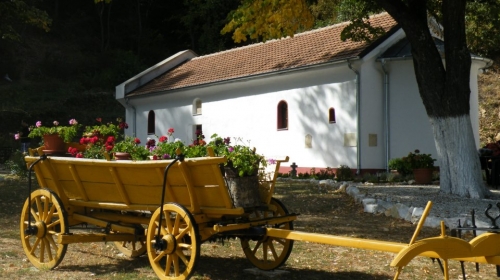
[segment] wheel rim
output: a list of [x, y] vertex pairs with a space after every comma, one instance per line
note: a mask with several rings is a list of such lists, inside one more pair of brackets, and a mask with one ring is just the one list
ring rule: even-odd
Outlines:
[[[57, 243], [57, 238], [59, 234], [67, 233], [68, 218], [66, 213], [58, 196], [52, 191], [45, 189], [40, 189], [32, 192], [31, 199], [27, 199], [23, 207], [20, 224], [20, 232], [23, 248], [27, 257], [34, 266], [38, 268], [52, 269], [58, 265], [62, 260], [67, 250], [67, 244], [62, 245]], [[31, 227], [36, 232], [29, 232], [29, 221], [31, 215]]]
[[[159, 221], [160, 215], [160, 208], [153, 213], [147, 232], [147, 250], [150, 263], [157, 276], [161, 279], [188, 279], [192, 274], [200, 254], [200, 239], [197, 226], [193, 217], [183, 206], [172, 203], [164, 204], [161, 225]], [[158, 239], [164, 246], [158, 250], [157, 238], [158, 226], [161, 233]]]
[[[241, 239], [241, 245], [248, 260], [256, 267], [263, 270], [272, 270], [284, 264], [288, 258], [293, 248], [293, 240], [265, 236], [257, 240], [245, 239]], [[279, 200], [272, 198], [270, 204], [277, 207], [277, 211], [257, 211], [252, 215], [256, 218], [279, 217], [288, 214], [286, 207]], [[291, 221], [280, 225], [272, 226], [274, 228], [293, 230], [293, 223]]]

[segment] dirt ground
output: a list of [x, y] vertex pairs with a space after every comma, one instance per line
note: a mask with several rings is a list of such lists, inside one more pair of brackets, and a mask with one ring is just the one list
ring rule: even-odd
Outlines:
[[[38, 279], [157, 279], [156, 275], [151, 268], [147, 255], [132, 259], [125, 257], [115, 248], [113, 243], [70, 244], [65, 257], [59, 266], [53, 270], [37, 270], [27, 261], [19, 239], [18, 223], [23, 201], [27, 195], [26, 185], [4, 180], [0, 182], [0, 264], [0, 279], [23, 279], [27, 277]], [[324, 233], [333, 235], [408, 243], [416, 226], [402, 220], [364, 213], [360, 204], [356, 204], [348, 195], [336, 193], [333, 189], [320, 189], [316, 186], [303, 183], [280, 183], [277, 187], [275, 197], [281, 200], [292, 213], [301, 213], [294, 225], [296, 230], [314, 233]], [[295, 242], [293, 251], [284, 266], [279, 269], [286, 274], [276, 276], [272, 279], [393, 279], [395, 270], [389, 266], [394, 254], [382, 252], [331, 246], [302, 241]], [[245, 269], [251, 269], [253, 265], [245, 258], [238, 240], [202, 244], [200, 257], [193, 278], [206, 280], [225, 279], [267, 279], [275, 274], [256, 275], [251, 274]], [[443, 279], [438, 264], [420, 256], [405, 267], [400, 279]], [[466, 263], [467, 279], [497, 279], [494, 265], [482, 265], [479, 273], [475, 272], [474, 264]], [[459, 262], [450, 262], [451, 279], [462, 279]], [[439, 235], [439, 229], [423, 228], [419, 238]]]

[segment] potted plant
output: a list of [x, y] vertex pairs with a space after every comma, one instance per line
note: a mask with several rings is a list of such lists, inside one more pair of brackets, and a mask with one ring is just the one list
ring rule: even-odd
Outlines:
[[432, 158], [431, 154], [421, 154], [417, 148], [413, 153], [411, 151], [407, 156], [402, 158], [403, 162], [412, 170], [417, 184], [429, 184], [432, 180], [432, 174], [434, 170], [434, 162], [437, 160]]
[[28, 137], [32, 138], [39, 137], [43, 138], [43, 144], [46, 152], [54, 154], [57, 153], [65, 153], [65, 143], [71, 142], [73, 138], [77, 136], [80, 126], [75, 119], [71, 119], [68, 126], [60, 126], [58, 121], [53, 121], [53, 126], [51, 127], [43, 126], [41, 121], [37, 121], [35, 125], [30, 127], [30, 132]]
[[124, 159], [141, 160], [146, 160], [150, 154], [148, 149], [144, 146], [139, 145], [141, 142], [139, 138], [132, 137], [126, 136], [124, 140], [117, 142], [114, 146], [112, 150], [114, 153], [115, 159], [120, 160]]
[[230, 137], [222, 138], [215, 134], [211, 135], [211, 141], [208, 145], [212, 147], [217, 156], [226, 156], [227, 162], [225, 165], [225, 169], [229, 176], [238, 176], [242, 177], [247, 176], [256, 176], [260, 167], [267, 167], [267, 162], [264, 156], [256, 153], [255, 149], [245, 145], [230, 145]]
[[72, 148], [67, 151], [72, 155], [79, 158], [104, 159], [110, 160], [108, 153], [110, 154], [116, 142], [123, 138], [124, 131], [128, 126], [121, 118], [117, 118], [117, 125], [111, 122], [105, 123], [102, 122], [102, 118], [96, 118], [97, 124], [91, 126], [87, 126], [84, 128], [83, 135], [79, 141], [80, 145], [86, 147], [82, 151]]

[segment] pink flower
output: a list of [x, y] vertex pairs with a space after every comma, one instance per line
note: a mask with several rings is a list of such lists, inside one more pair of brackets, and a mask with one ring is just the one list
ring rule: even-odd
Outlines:
[[231, 152], [235, 151], [234, 150], [234, 148], [232, 147], [228, 147], [228, 151]]
[[77, 125], [78, 123], [76, 119], [71, 119], [69, 122], [70, 125]]
[[166, 133], [170, 136], [172, 136], [174, 132], [175, 132], [173, 128], [169, 128], [168, 133]]
[[53, 121], [54, 126], [58, 126], [59, 124], [59, 122], [57, 121]]
[[19, 133], [15, 134], [14, 135], [15, 140], [19, 140], [20, 138], [20, 137]]
[[36, 127], [41, 127], [42, 126], [42, 122], [41, 121], [37, 121], [36, 123]]
[[267, 162], [269, 165], [273, 165], [276, 164], [276, 160], [274, 159], [268, 159]]

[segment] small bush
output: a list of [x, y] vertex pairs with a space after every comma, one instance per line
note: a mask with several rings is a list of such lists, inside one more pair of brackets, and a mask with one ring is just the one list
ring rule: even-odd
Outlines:
[[337, 170], [336, 177], [338, 181], [347, 181], [352, 179], [353, 175], [351, 169], [346, 165], [340, 165], [340, 166]]
[[412, 169], [408, 166], [407, 162], [403, 161], [403, 159], [401, 158], [394, 158], [390, 160], [389, 159], [388, 168], [392, 170], [397, 170], [403, 177], [412, 173]]
[[27, 177], [28, 173], [28, 170], [26, 164], [24, 160], [24, 156], [22, 152], [18, 150], [11, 155], [10, 159], [5, 162], [5, 166], [11, 171], [11, 174], [16, 175], [22, 177]]

